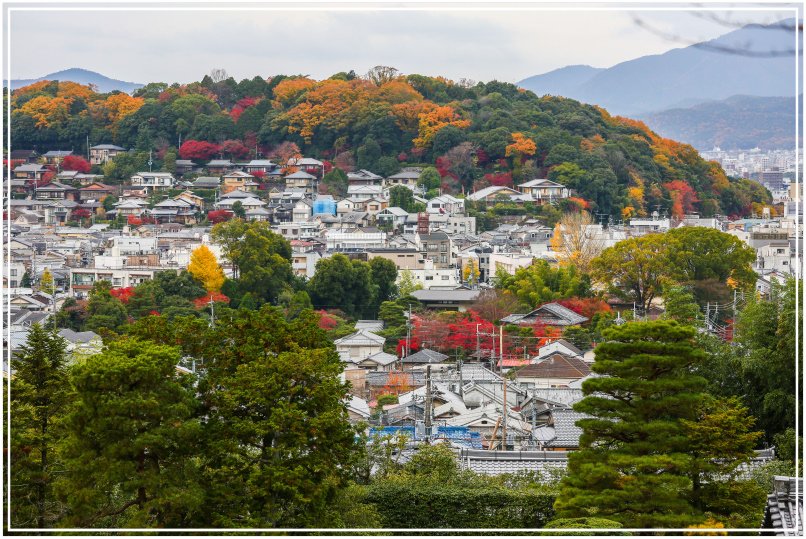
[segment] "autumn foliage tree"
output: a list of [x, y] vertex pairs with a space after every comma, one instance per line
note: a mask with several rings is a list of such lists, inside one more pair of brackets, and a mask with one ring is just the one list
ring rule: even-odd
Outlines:
[[83, 173], [90, 173], [91, 165], [88, 161], [81, 157], [76, 155], [68, 155], [62, 160], [61, 165], [62, 170], [69, 171], [77, 171]]
[[224, 282], [225, 278], [223, 271], [214, 254], [206, 245], [202, 245], [191, 253], [191, 257], [188, 267], [188, 271], [198, 280], [202, 283], [208, 292], [219, 292]]
[[188, 140], [183, 143], [179, 149], [179, 154], [182, 159], [197, 160], [208, 160], [218, 153], [220, 149], [219, 145], [208, 142], [195, 140]]

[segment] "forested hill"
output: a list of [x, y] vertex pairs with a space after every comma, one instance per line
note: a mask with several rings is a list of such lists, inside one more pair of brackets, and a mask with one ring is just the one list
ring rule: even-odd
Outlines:
[[[490, 184], [516, 184], [543, 176], [573, 188], [591, 210], [621, 217], [646, 214], [658, 208], [676, 213], [698, 211], [703, 215], [748, 213], [752, 202], [764, 200], [766, 193], [747, 181], [729, 181], [718, 165], [703, 161], [692, 147], [661, 138], [638, 122], [609, 115], [605, 110], [560, 97], [541, 97], [510, 84], [496, 81], [471, 85], [418, 75], [401, 76], [393, 68], [376, 68], [364, 77], [342, 72], [322, 81], [296, 76], [213, 81], [209, 76], [191, 85], [148, 84], [130, 96], [122, 93], [100, 94], [76, 83], [42, 81], [12, 92], [12, 143], [14, 148], [69, 149], [85, 153], [87, 134], [91, 144], [111, 143], [145, 152], [154, 150], [160, 166], [179, 156], [200, 161], [212, 157], [253, 158], [255, 153], [280, 159], [298, 152], [309, 157], [318, 157], [341, 169], [364, 168], [385, 176], [396, 172], [402, 165], [435, 165], [443, 177], [443, 190], [466, 193]], [[185, 146], [176, 149], [180, 137]]]

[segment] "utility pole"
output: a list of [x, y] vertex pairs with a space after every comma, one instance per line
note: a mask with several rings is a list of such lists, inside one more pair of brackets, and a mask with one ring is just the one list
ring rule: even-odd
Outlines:
[[505, 450], [507, 449], [507, 384], [507, 379], [504, 375], [503, 380], [503, 410], [502, 433], [502, 449]]
[[400, 370], [403, 371], [403, 358], [407, 357], [409, 354], [411, 343], [411, 305], [409, 302], [409, 306], [407, 322], [407, 330], [406, 343], [405, 347], [403, 351], [403, 355], [401, 358], [401, 366]]
[[734, 289], [732, 309], [731, 335], [731, 340], [735, 339], [736, 330], [735, 332], [737, 317], [737, 291], [738, 290]]
[[426, 368], [426, 391], [424, 415], [425, 429], [425, 436], [426, 442], [430, 444], [432, 431], [431, 412], [432, 403], [431, 374], [431, 365], [429, 364]]
[[209, 303], [211, 310], [211, 316], [210, 318], [209, 327], [213, 328], [215, 323], [214, 303], [213, 299], [213, 295], [211, 293]]
[[480, 348], [480, 339], [479, 330], [480, 324], [476, 323], [476, 357], [478, 361], [481, 361]]
[[503, 326], [504, 325], [500, 326], [499, 339], [499, 350], [500, 366], [499, 370], [503, 376], [504, 359], [503, 340]]

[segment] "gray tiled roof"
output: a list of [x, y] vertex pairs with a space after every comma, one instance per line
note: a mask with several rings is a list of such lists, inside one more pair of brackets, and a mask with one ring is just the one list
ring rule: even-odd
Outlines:
[[402, 359], [402, 363], [419, 364], [430, 364], [441, 363], [446, 360], [449, 356], [429, 349], [424, 349]]
[[775, 476], [773, 483], [773, 493], [768, 496], [765, 514], [765, 528], [771, 528], [776, 536], [803, 536], [803, 482], [802, 478]]

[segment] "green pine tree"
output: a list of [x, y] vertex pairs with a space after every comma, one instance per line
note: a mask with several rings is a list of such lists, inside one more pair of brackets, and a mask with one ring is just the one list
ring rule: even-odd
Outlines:
[[707, 380], [690, 373], [691, 368], [704, 360], [704, 353], [694, 346], [695, 329], [670, 321], [627, 323], [603, 332], [607, 342], [599, 345], [592, 370], [603, 376], [583, 382], [584, 399], [573, 408], [593, 417], [577, 422], [583, 430], [579, 450], [569, 456], [568, 475], [564, 480], [555, 507], [559, 518], [600, 517], [615, 520], [627, 527], [686, 527], [704, 520], [704, 515], [691, 503], [692, 482], [688, 474], [691, 463], [689, 438], [682, 420], [695, 421], [698, 416], [698, 404], [707, 396], [702, 392]]
[[73, 367], [71, 380], [76, 392], [76, 399], [67, 419], [67, 436], [63, 446], [67, 470], [59, 484], [59, 493], [71, 509], [62, 524], [83, 527], [182, 527], [203, 502], [203, 493], [197, 484], [198, 454], [202, 439], [198, 420], [194, 419], [197, 404], [190, 377], [175, 372], [180, 356], [177, 348], [132, 339], [114, 342], [102, 352]]
[[53, 331], [44, 329], [37, 323], [31, 327], [26, 342], [12, 358], [13, 379], [10, 385], [11, 413], [10, 433], [11, 437], [10, 453], [11, 467], [11, 525], [15, 527], [48, 528], [60, 517], [61, 509], [53, 493], [54, 476], [62, 467], [56, 449], [57, 443], [61, 439], [60, 420], [70, 395], [66, 372], [65, 341]]

